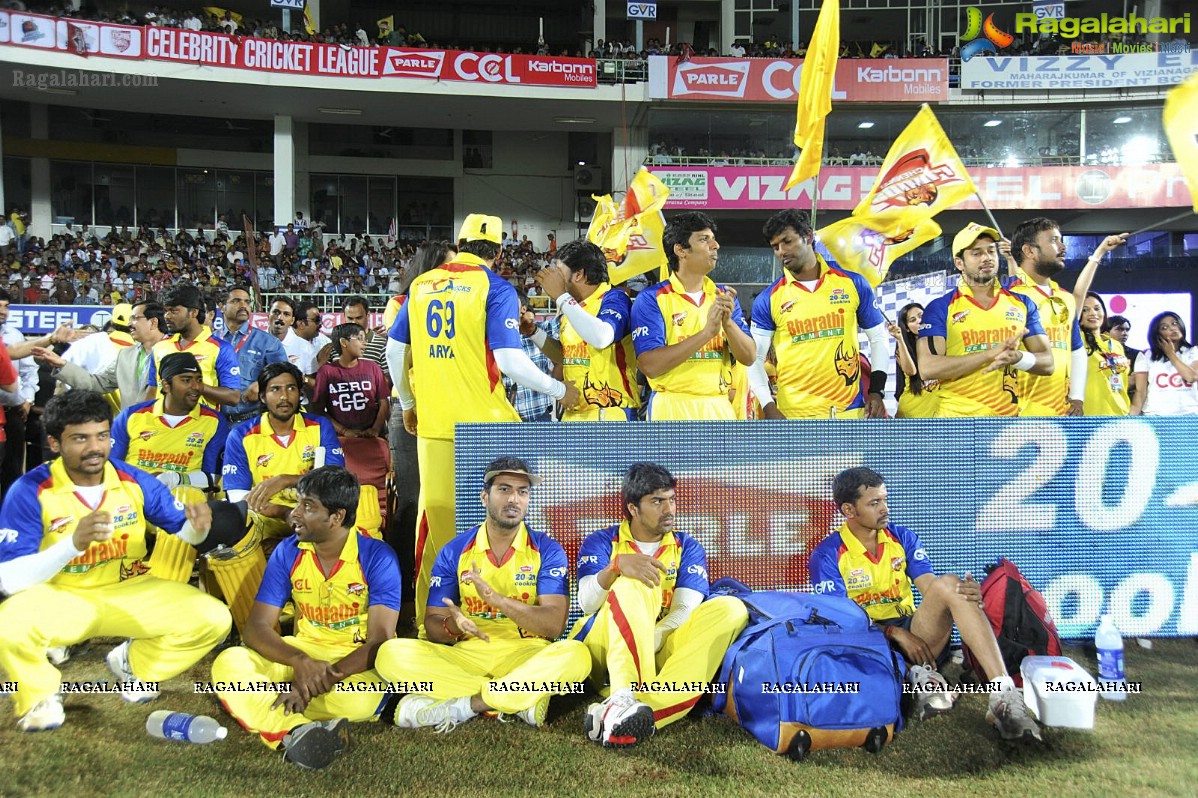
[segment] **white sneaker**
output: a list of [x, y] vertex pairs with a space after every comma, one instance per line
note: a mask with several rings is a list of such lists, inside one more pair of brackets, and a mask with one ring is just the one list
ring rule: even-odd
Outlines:
[[925, 720], [936, 715], [950, 711], [955, 704], [956, 694], [950, 691], [946, 679], [933, 668], [917, 664], [910, 667], [907, 678], [916, 691], [915, 704], [915, 715], [920, 720]]
[[53, 730], [61, 726], [65, 720], [62, 695], [57, 693], [46, 697], [19, 719], [17, 724], [19, 729], [26, 732]]
[[59, 646], [53, 647], [47, 649], [47, 657], [49, 662], [53, 665], [57, 666], [63, 664], [71, 658], [70, 646]]
[[999, 730], [1001, 737], [1006, 740], [1015, 740], [1033, 738], [1038, 741], [1042, 741], [1040, 730], [1035, 720], [1031, 717], [1023, 700], [1022, 691], [1018, 688], [1012, 686], [997, 693], [991, 693], [986, 719]]
[[145, 682], [138, 679], [131, 671], [128, 656], [131, 640], [127, 640], [110, 651], [106, 657], [107, 664], [117, 681], [123, 685], [120, 693], [123, 699], [131, 703], [145, 703], [156, 699], [160, 694], [156, 682]]
[[648, 705], [635, 699], [630, 690], [619, 690], [602, 703], [592, 704], [584, 717], [584, 729], [589, 739], [600, 743], [606, 747], [631, 747], [652, 736], [656, 731], [652, 708]]
[[394, 725], [400, 728], [412, 728], [433, 727], [436, 733], [447, 733], [475, 716], [469, 705], [469, 698], [437, 699], [426, 695], [410, 694], [401, 699], [394, 712]]
[[518, 713], [517, 716], [526, 723], [535, 728], [541, 728], [545, 723], [551, 694], [546, 693], [531, 707]]

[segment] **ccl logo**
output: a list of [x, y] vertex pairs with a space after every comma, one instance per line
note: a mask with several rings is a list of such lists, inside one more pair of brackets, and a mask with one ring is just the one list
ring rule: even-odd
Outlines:
[[461, 54], [455, 59], [454, 66], [456, 72], [463, 80], [470, 81], [480, 80], [495, 83], [499, 82], [514, 83], [520, 83], [521, 79], [513, 74], [511, 60], [504, 55], [496, 54], [479, 54], [467, 52]]
[[657, 16], [657, 8], [656, 3], [634, 2], [627, 2], [627, 18], [637, 20], [656, 20]]

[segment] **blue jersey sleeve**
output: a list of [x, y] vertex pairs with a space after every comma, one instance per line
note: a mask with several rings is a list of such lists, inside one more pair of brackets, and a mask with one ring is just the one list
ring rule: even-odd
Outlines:
[[129, 414], [144, 405], [133, 405], [122, 410], [113, 421], [111, 427], [111, 458], [118, 460], [126, 460], [130, 442], [128, 428]]
[[282, 608], [291, 598], [291, 573], [299, 553], [296, 536], [292, 536], [282, 540], [269, 557], [255, 601], [271, 606]]
[[186, 520], [182, 502], [178, 501], [167, 487], [152, 475], [133, 466], [123, 463], [114, 462], [113, 465], [119, 470], [134, 477], [143, 494], [144, 508], [144, 517], [150, 523], [171, 534], [177, 534], [182, 528]]
[[1027, 319], [1026, 323], [1027, 333], [1024, 337], [1036, 335], [1046, 335], [1040, 319], [1040, 315], [1037, 306], [1028, 296], [1021, 294], [1012, 294], [1025, 304], [1027, 311]]
[[486, 303], [486, 320], [485, 324], [488, 343], [491, 350], [502, 349], [522, 349], [519, 331], [520, 304], [515, 290], [509, 282], [488, 270], [490, 281], [489, 291]]
[[906, 572], [908, 577], [913, 583], [917, 578], [926, 574], [934, 574], [928, 555], [917, 533], [906, 527], [891, 524], [890, 531], [896, 536], [906, 555]]
[[1071, 350], [1074, 351], [1084, 348], [1084, 343], [1080, 329], [1079, 320], [1075, 314], [1072, 327]]
[[859, 298], [859, 304], [857, 310], [857, 319], [859, 328], [863, 330], [873, 328], [886, 322], [880, 311], [874, 290], [864, 276], [854, 272], [847, 272], [857, 291]]
[[760, 292], [754, 301], [751, 310], [751, 318], [752, 324], [761, 330], [772, 332], [776, 330], [776, 324], [773, 318], [771, 306], [773, 293], [785, 278], [781, 278], [766, 290]]
[[618, 342], [631, 333], [631, 301], [623, 291], [618, 289], [612, 289], [606, 293], [601, 303], [598, 315], [598, 319], [611, 327], [614, 334], [614, 341]]
[[317, 416], [320, 426], [320, 444], [325, 450], [325, 457], [324, 464], [328, 466], [345, 466], [345, 458], [343, 449], [331, 421], [327, 417]]
[[204, 473], [215, 476], [227, 442], [230, 424], [223, 414], [214, 413], [217, 419], [217, 426], [214, 434], [205, 447], [201, 465], [201, 469]]
[[409, 306], [409, 302], [404, 302], [401, 306], [388, 334], [389, 338], [401, 343], [407, 344], [411, 344], [411, 339], [408, 314]]
[[612, 549], [612, 540], [618, 530], [617, 525], [590, 534], [586, 537], [580, 547], [578, 556], [577, 577], [579, 581], [588, 576], [595, 576], [610, 564]]
[[938, 337], [947, 338], [947, 313], [952, 294], [950, 293], [936, 299], [929, 303], [925, 308], [919, 333], [919, 338], [927, 338]]
[[840, 544], [840, 537], [838, 533], [833, 533], [816, 546], [809, 559], [809, 576], [816, 594], [847, 596], [847, 587], [839, 568], [838, 555]]
[[157, 375], [157, 358], [151, 353], [147, 370], [146, 386], [157, 386], [158, 382]]
[[[431, 607], [444, 607], [444, 599], [448, 598], [459, 606], [461, 602], [457, 569], [462, 547], [460, 536], [443, 547], [437, 555], [431, 573], [427, 604]], [[477, 534], [477, 527], [467, 533], [462, 534], [472, 536]]]
[[226, 341], [213, 337], [211, 340], [219, 344], [216, 362], [216, 371], [219, 388], [229, 388], [240, 391], [241, 386], [239, 361], [235, 349]]
[[537, 589], [538, 595], [559, 595], [568, 596], [568, 561], [563, 548], [557, 541], [541, 534], [538, 543], [541, 550], [541, 562], [538, 574]]
[[40, 548], [44, 530], [41, 508], [37, 495], [37, 486], [48, 474], [48, 469], [43, 465], [35, 471], [18, 479], [7, 492], [0, 507], [0, 562], [6, 562], [22, 556], [36, 553]]
[[632, 305], [633, 344], [637, 356], [666, 346], [666, 341], [664, 320], [657, 300], [658, 286], [654, 286], [640, 293]]
[[[733, 300], [734, 306], [731, 319], [745, 334], [750, 334], [750, 327], [744, 316], [739, 300], [734, 295]], [[729, 286], [719, 286], [724, 292], [729, 292]]]
[[[402, 590], [397, 557], [393, 549], [384, 542], [361, 536], [358, 542], [362, 570], [368, 586], [368, 595], [367, 606], [383, 606], [399, 612], [402, 599]], [[352, 530], [350, 534], [358, 534]]]
[[253, 487], [252, 477], [244, 444], [244, 439], [253, 425], [257, 423], [255, 419], [251, 419], [237, 426], [227, 438], [225, 448], [222, 472], [222, 486], [226, 491], [235, 490], [250, 491]]
[[705, 551], [699, 541], [689, 535], [681, 535], [682, 549], [676, 583], [676, 588], [686, 588], [698, 591], [706, 597], [709, 592], [709, 584], [706, 555]]

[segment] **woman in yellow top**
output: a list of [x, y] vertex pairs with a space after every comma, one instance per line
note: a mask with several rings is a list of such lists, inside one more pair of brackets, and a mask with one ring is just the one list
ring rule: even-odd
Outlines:
[[1131, 379], [1131, 364], [1122, 344], [1100, 330], [1106, 317], [1106, 307], [1100, 296], [1093, 292], [1087, 292], [1079, 313], [1079, 322], [1083, 335], [1088, 356], [1087, 380], [1084, 404], [1084, 414], [1088, 416], [1120, 416], [1129, 414], [1130, 402], [1128, 392]]
[[931, 418], [937, 415], [939, 400], [936, 390], [939, 384], [935, 381], [923, 382], [914, 355], [924, 308], [918, 303], [909, 303], [900, 310], [897, 324], [888, 325], [889, 332], [896, 340], [896, 396], [898, 403], [897, 418]]

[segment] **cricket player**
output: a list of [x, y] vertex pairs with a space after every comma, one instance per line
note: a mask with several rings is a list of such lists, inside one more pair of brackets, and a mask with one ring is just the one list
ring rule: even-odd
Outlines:
[[543, 330], [532, 332], [531, 339], [554, 363], [562, 367], [565, 380], [581, 387], [582, 399], [577, 407], [565, 409], [562, 421], [585, 421], [590, 420], [623, 421], [633, 419], [640, 402], [636, 372], [636, 357], [632, 342], [631, 301], [624, 291], [607, 283], [607, 260], [599, 247], [585, 239], [563, 245], [552, 264], [537, 273], [536, 280], [547, 296], [555, 297], [561, 320], [559, 339], [549, 338]]
[[579, 605], [586, 615], [577, 622], [568, 637], [584, 642], [592, 657], [591, 681], [609, 698], [590, 706], [583, 720], [588, 738], [605, 746], [629, 747], [647, 738], [657, 730], [684, 717], [702, 696], [698, 686], [712, 680], [729, 645], [747, 625], [748, 617], [743, 603], [730, 595], [705, 601], [709, 591], [705, 550], [696, 538], [676, 530], [675, 478], [668, 470], [654, 463], [635, 463], [627, 470], [622, 485], [623, 523], [589, 534], [578, 551]]
[[676, 214], [666, 226], [662, 241], [671, 273], [669, 279], [641, 291], [632, 306], [633, 341], [638, 365], [652, 388], [646, 420], [732, 420], [736, 417], [729, 397], [733, 361], [746, 364], [754, 362], [756, 350], [733, 289], [715, 284], [708, 276], [716, 266], [719, 248], [714, 220], [699, 211]]
[[376, 670], [391, 682], [431, 681], [428, 692], [412, 692], [399, 702], [393, 719], [400, 728], [434, 727], [444, 732], [488, 710], [515, 715], [535, 728], [544, 724], [551, 695], [568, 692], [590, 672], [590, 658], [584, 645], [574, 640], [555, 641], [565, 629], [569, 604], [566, 554], [556, 540], [525, 525], [531, 486], [541, 481], [520, 458], [500, 457], [487, 466], [481, 500], [486, 509], [486, 521], [456, 536], [439, 554], [433, 570], [424, 623], [427, 640], [397, 639], [385, 642], [379, 651]]
[[64, 721], [60, 672], [46, 659], [47, 648], [76, 644], [94, 637], [127, 638], [107, 654], [107, 662], [126, 700], [140, 703], [158, 697], [157, 682], [178, 675], [194, 664], [227, 635], [230, 627], [229, 611], [217, 600], [188, 585], [154, 577], [145, 566], [147, 521], [205, 551], [240, 536], [239, 513], [226, 503], [182, 505], [173, 499], [166, 487], [145, 472], [110, 458], [111, 407], [101, 394], [76, 389], [54, 397], [46, 406], [44, 422], [50, 448], [60, 457], [23, 475], [4, 497], [0, 512], [0, 589], [8, 598], [0, 604], [0, 668], [18, 685], [12, 701], [21, 731], [57, 729]]
[[[756, 297], [752, 310], [752, 327], [757, 356], [750, 372], [751, 386], [767, 419], [798, 418], [884, 418], [883, 400], [890, 352], [886, 325], [869, 282], [859, 274], [830, 267], [813, 248], [814, 233], [808, 214], [789, 208], [776, 214], [765, 223], [763, 233], [783, 268], [783, 276]], [[863, 333], [869, 342], [871, 368], [868, 396], [864, 390], [858, 340]], [[772, 399], [764, 364], [772, 344], [777, 358], [777, 397]]]
[[[394, 637], [402, 595], [397, 557], [387, 544], [358, 534], [353, 527], [360, 498], [358, 481], [345, 467], [327, 466], [305, 473], [297, 483], [298, 502], [289, 519], [295, 532], [273, 551], [243, 636], [245, 645], [224, 650], [212, 664], [212, 680], [222, 687], [220, 701], [227, 711], [271, 749], [284, 748], [284, 758], [308, 769], [325, 766], [348, 745], [347, 721], [375, 721], [390, 695], [381, 677], [372, 668], [380, 644]], [[293, 635], [282, 637], [276, 628], [285, 602], [293, 600], [296, 610]], [[290, 684], [290, 690], [258, 692], [237, 688], [259, 682]]]
[[162, 297], [166, 321], [172, 335], [154, 346], [147, 376], [146, 400], [156, 398], [158, 381], [157, 371], [163, 358], [169, 353], [190, 351], [201, 365], [204, 381], [201, 396], [207, 406], [236, 405], [241, 401], [238, 356], [231, 345], [215, 336], [210, 328], [203, 324], [207, 308], [199, 289], [189, 284], [178, 284], [167, 290]]
[[[520, 305], [514, 287], [491, 270], [500, 250], [502, 221], [497, 217], [470, 213], [459, 231], [459, 253], [451, 260], [418, 276], [411, 285], [408, 300], [400, 308], [389, 334], [387, 354], [390, 375], [401, 403], [405, 428], [416, 437], [421, 485], [416, 544], [416, 588], [417, 626], [421, 629], [431, 571], [437, 553], [456, 533], [453, 438], [455, 422], [517, 421], [521, 419], [506, 397], [501, 374], [530, 389], [552, 396], [569, 409], [578, 403], [579, 389], [571, 384], [560, 382], [540, 371], [522, 349], [519, 332]], [[412, 355], [412, 384], [404, 361], [410, 348]]]

